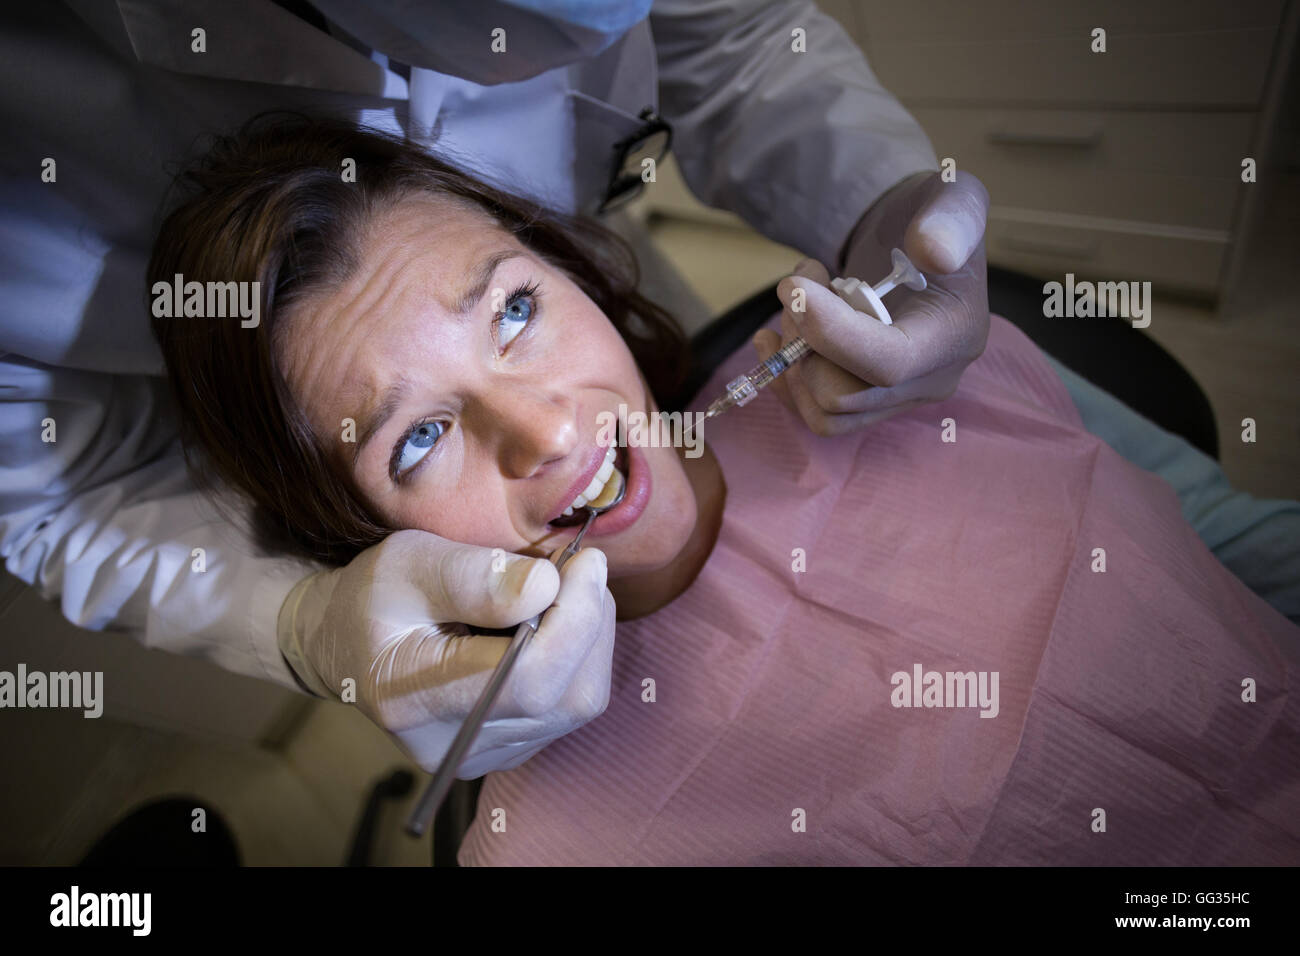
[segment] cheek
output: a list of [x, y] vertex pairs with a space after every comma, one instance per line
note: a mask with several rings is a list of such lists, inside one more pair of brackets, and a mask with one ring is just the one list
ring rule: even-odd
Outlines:
[[517, 536], [510, 524], [499, 495], [493, 486], [470, 483], [466, 489], [453, 488], [446, 491], [421, 491], [417, 500], [404, 507], [396, 517], [398, 527], [422, 530], [451, 541], [493, 548]]
[[689, 532], [693, 527], [697, 518], [697, 504], [694, 491], [676, 451], [671, 448], [657, 449], [658, 454], [653, 466], [656, 479], [662, 492], [658, 500], [660, 520], [666, 520], [668, 526]]
[[617, 542], [609, 541], [611, 565], [621, 574], [654, 570], [668, 564], [687, 543], [698, 520], [698, 503], [693, 489], [676, 451], [668, 447], [641, 447], [652, 476], [652, 495], [649, 507], [636, 524], [630, 526]]
[[569, 337], [568, 344], [573, 347], [569, 357], [575, 362], [569, 367], [597, 370], [601, 376], [612, 384], [617, 383], [620, 391], [628, 389], [630, 384], [640, 380], [639, 368], [629, 348], [610, 320], [593, 303], [583, 297], [582, 320], [574, 324], [575, 334]]

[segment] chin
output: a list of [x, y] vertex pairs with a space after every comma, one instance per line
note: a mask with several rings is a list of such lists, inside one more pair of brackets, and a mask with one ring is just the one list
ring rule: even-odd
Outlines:
[[610, 578], [625, 578], [659, 571], [669, 566], [679, 557], [689, 540], [691, 525], [671, 536], [657, 535], [655, 541], [631, 542], [615, 547], [611, 545], [606, 551]]
[[668, 475], [656, 477], [657, 484], [653, 501], [637, 522], [622, 533], [605, 540], [591, 539], [591, 544], [605, 551], [609, 564], [609, 578], [622, 578], [659, 571], [676, 561], [689, 541], [698, 521], [698, 506], [692, 487], [674, 458]]

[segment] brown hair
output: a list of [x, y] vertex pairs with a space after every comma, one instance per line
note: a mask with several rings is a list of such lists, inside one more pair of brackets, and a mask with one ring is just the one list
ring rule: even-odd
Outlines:
[[[245, 329], [239, 319], [151, 318], [180, 416], [181, 439], [188, 467], [198, 486], [215, 492], [221, 482], [242, 492], [253, 504], [254, 531], [262, 545], [339, 566], [397, 529], [386, 526], [364, 503], [351, 476], [327, 452], [293, 398], [276, 357], [276, 329], [296, 301], [344, 281], [357, 268], [364, 229], [387, 204], [418, 191], [477, 207], [538, 257], [564, 271], [607, 316], [629, 346], [660, 406], [683, 382], [687, 356], [685, 336], [674, 317], [636, 292], [640, 274], [633, 251], [620, 237], [592, 220], [563, 214], [485, 184], [419, 146], [345, 120], [280, 112], [257, 115], [233, 135], [218, 137], [205, 156], [177, 178], [184, 199], [163, 220], [148, 267], [148, 288], [182, 274], [185, 282], [260, 282], [260, 324]], [[356, 161], [355, 183], [342, 180], [343, 159]]]

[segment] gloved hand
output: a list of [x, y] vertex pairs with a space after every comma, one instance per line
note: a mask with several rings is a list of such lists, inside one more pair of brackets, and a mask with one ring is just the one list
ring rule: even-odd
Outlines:
[[553, 741], [602, 713], [609, 702], [616, 605], [606, 586], [606, 556], [596, 548], [583, 548], [558, 572], [551, 561], [456, 543], [419, 530], [402, 530], [358, 555], [345, 567], [316, 572], [297, 584], [285, 601], [279, 617], [279, 645], [301, 678], [315, 691], [339, 698], [345, 677], [355, 679], [356, 707], [385, 729], [423, 769], [433, 772], [482, 692], [511, 638], [475, 633], [463, 621], [484, 628], [512, 627], [551, 607], [513, 669], [458, 775], [463, 780], [519, 765]]
[[[937, 172], [921, 172], [894, 186], [865, 214], [846, 245], [846, 257], [839, 273], [874, 285], [891, 272], [890, 249], [899, 246], [926, 276], [928, 289], [919, 293], [904, 288], [886, 295], [893, 325], [865, 318], [829, 288], [830, 277], [823, 265], [807, 258], [776, 289], [784, 306], [781, 335], [763, 328], [752, 339], [761, 360], [802, 334], [814, 351], [770, 385], [790, 410], [801, 416], [816, 435], [840, 435], [879, 421], [917, 405], [942, 400], [952, 395], [965, 368], [984, 351], [990, 328], [984, 236], [988, 204], [987, 190], [974, 175], [958, 171], [955, 182], [944, 183]], [[805, 289], [805, 312], [791, 312], [794, 289]]]

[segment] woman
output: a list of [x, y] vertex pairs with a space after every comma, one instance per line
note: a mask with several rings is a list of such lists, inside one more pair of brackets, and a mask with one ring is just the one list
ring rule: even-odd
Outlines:
[[[629, 492], [585, 538], [605, 555], [620, 623], [607, 713], [512, 771], [488, 777], [462, 863], [1012, 863], [1204, 864], [1300, 862], [1300, 832], [1289, 809], [1300, 795], [1299, 704], [1287, 691], [1300, 649], [1295, 628], [1219, 564], [1183, 520], [1168, 484], [1126, 463], [1084, 429], [1061, 382], [1025, 336], [995, 316], [987, 348], [951, 398], [845, 437], [817, 438], [768, 395], [709, 427], [702, 456], [659, 445], [614, 450]], [[196, 464], [247, 493], [271, 530], [306, 554], [339, 564], [393, 531], [417, 529], [464, 542], [543, 556], [574, 536], [564, 519], [608, 474], [605, 417], [655, 413], [680, 376], [681, 336], [671, 319], [635, 293], [635, 273], [596, 225], [563, 219], [487, 187], [416, 149], [337, 122], [258, 123], [219, 145], [190, 179], [199, 189], [163, 223], [149, 281], [259, 282], [261, 322], [154, 318]], [[717, 370], [706, 395], [754, 360], [742, 351]], [[353, 158], [356, 182], [338, 173]]]

